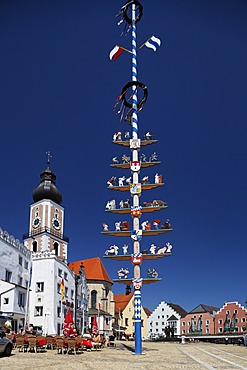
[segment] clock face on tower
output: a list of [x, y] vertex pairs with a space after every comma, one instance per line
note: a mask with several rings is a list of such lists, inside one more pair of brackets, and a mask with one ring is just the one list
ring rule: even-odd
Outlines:
[[35, 229], [36, 228], [40, 225], [41, 221], [41, 218], [40, 217], [36, 215], [34, 219], [33, 220], [32, 225]]
[[52, 224], [55, 229], [58, 230], [61, 228], [61, 225], [59, 220], [55, 217], [52, 219]]

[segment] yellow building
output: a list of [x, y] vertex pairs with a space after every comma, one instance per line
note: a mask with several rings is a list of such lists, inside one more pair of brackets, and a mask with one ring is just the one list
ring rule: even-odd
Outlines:
[[[117, 333], [120, 328], [123, 330], [126, 337], [133, 336], [135, 331], [134, 322], [134, 294], [133, 292], [129, 294], [120, 294], [114, 296], [115, 304], [115, 326]], [[145, 309], [141, 306], [142, 329], [142, 337], [147, 337], [148, 330], [147, 325], [147, 319], [149, 310]]]

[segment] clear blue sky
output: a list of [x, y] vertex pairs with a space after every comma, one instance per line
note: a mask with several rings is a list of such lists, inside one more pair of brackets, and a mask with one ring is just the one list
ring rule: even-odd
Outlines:
[[[243, 304], [246, 299], [246, 269], [247, 253], [246, 242], [247, 176], [246, 172], [247, 152], [246, 145], [247, 51], [247, 3], [243, 0], [174, 0], [156, 1], [141, 0], [144, 10], [142, 19], [137, 26], [137, 44], [140, 45], [153, 34], [163, 41], [156, 53], [144, 47], [138, 54], [138, 79], [146, 84], [149, 90], [148, 100], [139, 115], [139, 132], [141, 136], [150, 130], [159, 141], [143, 151], [148, 157], [154, 149], [162, 163], [157, 169], [143, 169], [142, 174], [152, 177], [156, 170], [163, 174], [165, 187], [145, 193], [140, 200], [162, 199], [168, 202], [168, 209], [148, 218], [171, 219], [174, 231], [167, 235], [142, 238], [141, 248], [146, 249], [152, 243], [162, 246], [169, 240], [173, 246], [173, 255], [157, 262], [144, 262], [141, 275], [146, 276], [147, 267], [156, 267], [163, 282], [145, 286], [142, 291], [144, 306], [152, 310], [163, 300], [179, 304], [188, 311], [201, 303], [221, 307], [225, 301], [236, 300]], [[57, 174], [57, 186], [62, 193], [65, 210], [65, 234], [70, 237], [69, 261], [99, 256], [112, 244], [131, 243], [130, 239], [103, 236], [101, 223], [106, 221], [112, 230], [114, 222], [124, 217], [105, 214], [105, 203], [114, 197], [118, 200], [125, 196], [107, 189], [106, 181], [112, 176], [127, 175], [126, 171], [109, 167], [112, 157], [124, 154], [127, 150], [112, 144], [112, 133], [129, 129], [127, 123], [120, 123], [112, 108], [124, 85], [131, 80], [131, 61], [129, 53], [123, 53], [116, 62], [110, 61], [107, 54], [117, 44], [130, 49], [130, 35], [120, 38], [122, 27], [117, 25], [116, 15], [124, 2], [117, 0], [99, 1], [69, 0], [1, 0], [0, 5], [0, 73], [1, 171], [0, 194], [0, 226], [19, 239], [28, 231], [29, 206], [32, 202], [32, 191], [39, 183], [39, 174], [46, 166], [46, 150], [52, 150], [51, 168]], [[111, 279], [117, 278], [117, 268], [127, 266], [132, 269], [130, 262], [126, 264], [102, 259]], [[114, 284], [114, 293], [124, 293], [124, 286]]]

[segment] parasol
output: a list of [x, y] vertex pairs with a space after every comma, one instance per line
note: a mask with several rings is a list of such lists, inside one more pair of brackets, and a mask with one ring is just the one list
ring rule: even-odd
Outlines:
[[94, 317], [92, 325], [92, 334], [96, 334], [98, 331], [98, 325], [96, 315], [94, 315]]
[[77, 332], [75, 327], [72, 315], [70, 308], [69, 308], [65, 317], [64, 322], [64, 335], [68, 337], [73, 337], [77, 336]]

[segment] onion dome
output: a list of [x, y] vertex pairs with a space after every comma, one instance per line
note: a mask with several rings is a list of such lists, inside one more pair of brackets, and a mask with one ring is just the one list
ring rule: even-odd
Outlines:
[[46, 169], [40, 174], [40, 182], [39, 186], [35, 189], [34, 190], [32, 194], [33, 198], [33, 201], [36, 202], [45, 199], [49, 199], [60, 205], [62, 202], [62, 195], [56, 186], [56, 177], [55, 173], [51, 171], [49, 167], [50, 161], [48, 155], [48, 165]]

